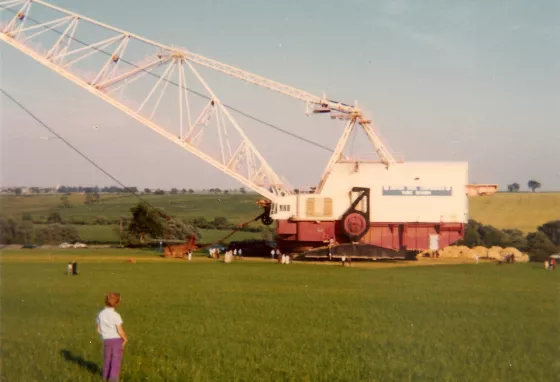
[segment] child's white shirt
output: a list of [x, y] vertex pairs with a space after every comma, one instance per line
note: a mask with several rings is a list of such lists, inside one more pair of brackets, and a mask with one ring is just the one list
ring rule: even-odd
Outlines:
[[119, 313], [116, 312], [114, 308], [107, 307], [98, 314], [97, 319], [97, 323], [99, 326], [101, 333], [101, 337], [104, 339], [108, 339], [121, 338], [117, 330], [117, 326], [123, 323], [122, 319]]

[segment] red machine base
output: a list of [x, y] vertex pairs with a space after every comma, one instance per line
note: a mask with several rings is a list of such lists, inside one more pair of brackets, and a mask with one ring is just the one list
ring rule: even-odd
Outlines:
[[[359, 242], [393, 250], [399, 250], [403, 249], [420, 251], [430, 249], [430, 235], [438, 235], [439, 241], [438, 246], [441, 248], [452, 244], [464, 237], [465, 224], [459, 223], [414, 223], [390, 222], [388, 223], [370, 223], [369, 228]], [[349, 227], [345, 227], [341, 221], [299, 221], [277, 220], [277, 234], [283, 251], [298, 252], [322, 246], [333, 238], [338, 244], [351, 242], [347, 233]], [[350, 227], [351, 232], [360, 229]]]

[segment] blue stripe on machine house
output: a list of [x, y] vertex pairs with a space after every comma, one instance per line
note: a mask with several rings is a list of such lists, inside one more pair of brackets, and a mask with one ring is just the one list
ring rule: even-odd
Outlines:
[[384, 186], [382, 189], [382, 195], [385, 196], [452, 196], [453, 187], [418, 187], [420, 186], [409, 187], [405, 186], [401, 187], [396, 187]]

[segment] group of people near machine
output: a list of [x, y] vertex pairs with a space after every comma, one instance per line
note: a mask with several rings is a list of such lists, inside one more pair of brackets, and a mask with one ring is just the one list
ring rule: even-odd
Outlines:
[[[243, 253], [242, 249], [233, 248], [235, 249], [230, 249], [225, 251], [224, 254], [224, 258], [226, 263], [228, 263], [232, 261], [232, 260], [243, 259]], [[218, 248], [211, 248], [209, 251], [209, 257], [215, 259], [219, 259], [220, 257], [220, 249]]]
[[271, 257], [272, 259], [276, 259], [279, 264], [290, 264], [291, 262], [291, 257], [290, 255], [281, 253], [281, 252], [278, 248], [276, 249], [271, 249]]

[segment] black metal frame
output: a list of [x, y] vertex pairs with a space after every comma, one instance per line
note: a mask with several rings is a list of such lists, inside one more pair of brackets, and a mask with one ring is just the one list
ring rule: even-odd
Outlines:
[[[361, 215], [365, 218], [367, 226], [369, 229], [370, 221], [370, 188], [360, 187], [353, 187], [351, 191], [354, 192], [360, 192], [360, 194], [354, 201], [348, 209], [344, 214], [342, 218], [342, 225], [343, 229], [348, 237], [352, 242], [358, 242], [368, 231], [368, 229], [364, 230], [364, 232], [359, 235], [352, 235], [344, 230], [344, 222], [347, 216], [352, 213], [357, 213]], [[366, 200], [366, 211], [364, 212], [356, 210], [356, 206], [365, 198]]]

